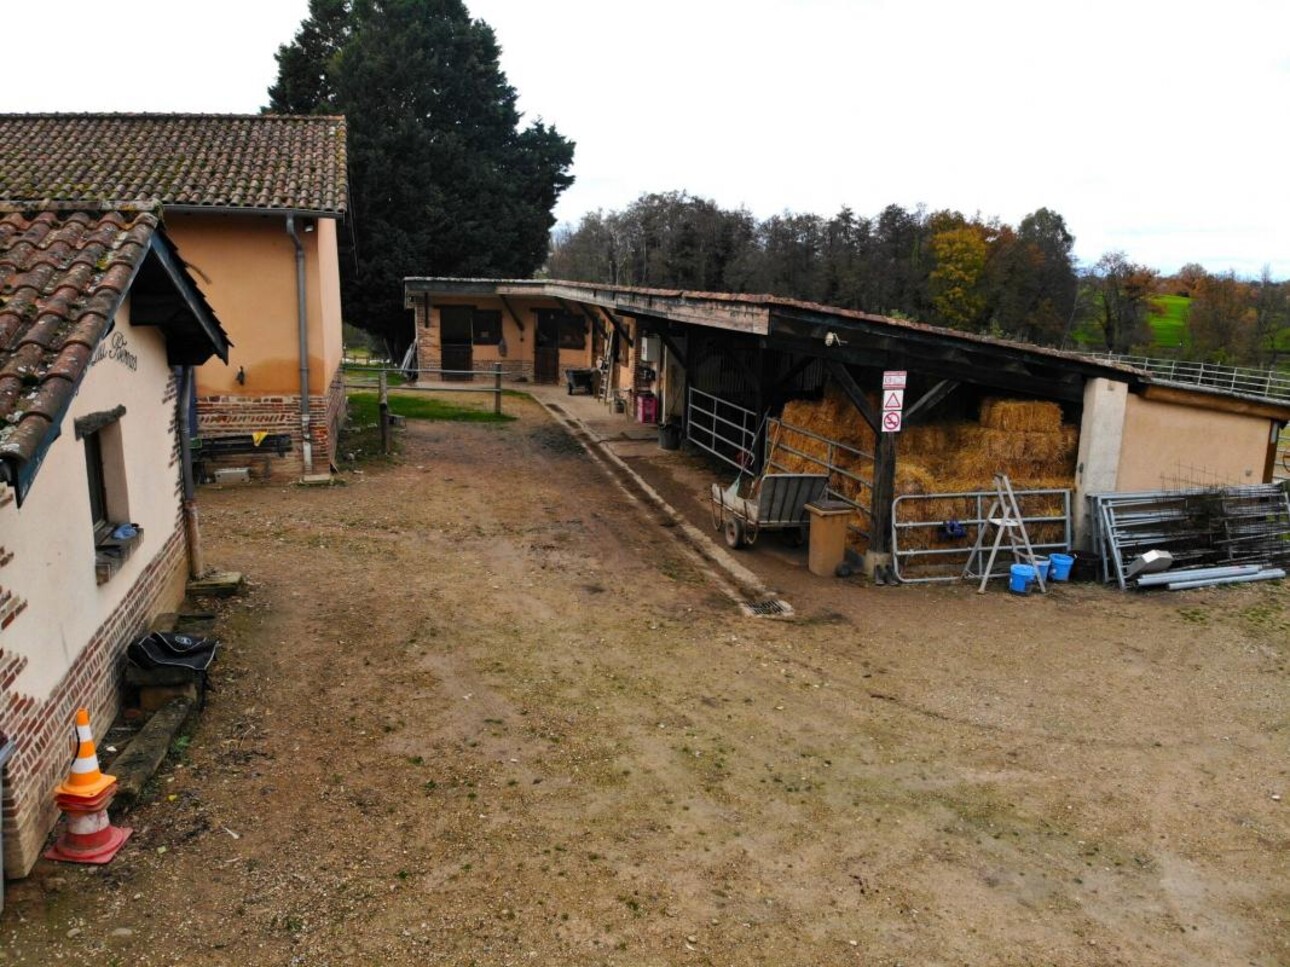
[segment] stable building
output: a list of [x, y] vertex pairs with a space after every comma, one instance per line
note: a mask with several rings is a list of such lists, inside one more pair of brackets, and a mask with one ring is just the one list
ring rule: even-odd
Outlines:
[[256, 477], [294, 478], [330, 470], [345, 409], [338, 233], [347, 208], [346, 129], [344, 117], [186, 114], [69, 114], [0, 114], [0, 201], [29, 206], [45, 201], [101, 205], [104, 199], [148, 199], [160, 203], [167, 233], [181, 250], [198, 285], [227, 330], [235, 347], [228, 364], [198, 369], [196, 403], [198, 458], [208, 477], [216, 467], [247, 467]]
[[[1111, 491], [1242, 485], [1271, 481], [1279, 430], [1290, 420], [1290, 400], [1177, 381], [1123, 363], [866, 313], [769, 296], [661, 290], [548, 280], [405, 279], [405, 303], [413, 311], [419, 367], [470, 370], [500, 362], [512, 379], [563, 382], [562, 368], [594, 371], [594, 392], [628, 418], [664, 422], [680, 431], [689, 444], [740, 472], [765, 466], [785, 471], [826, 473], [831, 494], [854, 505], [853, 547], [881, 558], [913, 540], [938, 554], [935, 526], [972, 511], [965, 497], [958, 505], [911, 499], [989, 489], [995, 472], [1008, 473], [1019, 487], [1036, 491], [1036, 521], [1055, 522], [1051, 545], [1088, 546], [1087, 495]], [[884, 373], [902, 373], [897, 420], [884, 429]]]
[[118, 712], [125, 645], [159, 613], [173, 611], [183, 596], [198, 539], [191, 476], [186, 474], [193, 368], [228, 359], [230, 342], [150, 204], [101, 210], [47, 205], [38, 211], [0, 207], [0, 747], [13, 743], [3, 782], [4, 875], [25, 876], [58, 816], [52, 789], [67, 775], [69, 728], [77, 707], [87, 707], [99, 728], [106, 728]]

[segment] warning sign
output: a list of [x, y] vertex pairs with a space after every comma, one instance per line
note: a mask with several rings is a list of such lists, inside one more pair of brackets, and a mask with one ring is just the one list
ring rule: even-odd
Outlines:
[[885, 411], [897, 410], [898, 411], [903, 409], [903, 404], [904, 390], [894, 390], [886, 389], [883, 393], [883, 398], [882, 409]]
[[907, 371], [884, 371], [883, 376], [883, 390], [893, 389], [902, 390], [906, 387], [907, 377]]
[[881, 418], [883, 432], [899, 432], [901, 429], [903, 416], [899, 410], [884, 411]]

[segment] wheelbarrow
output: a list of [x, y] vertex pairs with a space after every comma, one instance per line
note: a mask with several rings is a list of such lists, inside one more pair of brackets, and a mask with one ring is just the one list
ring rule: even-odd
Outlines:
[[822, 474], [785, 474], [767, 473], [753, 480], [748, 497], [739, 494], [742, 477], [726, 488], [714, 483], [711, 488], [711, 510], [714, 529], [723, 532], [728, 546], [734, 549], [753, 544], [764, 529], [786, 532], [789, 539], [798, 544], [805, 541], [808, 526], [806, 504], [824, 497], [829, 478]]
[[595, 395], [595, 384], [598, 373], [596, 369], [586, 368], [570, 368], [565, 370], [566, 383], [568, 395], [574, 395], [576, 391], [585, 390], [588, 395]]

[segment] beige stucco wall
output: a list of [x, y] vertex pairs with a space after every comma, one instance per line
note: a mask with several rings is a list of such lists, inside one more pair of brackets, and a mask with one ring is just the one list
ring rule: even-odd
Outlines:
[[[74, 663], [81, 650], [173, 534], [179, 512], [178, 465], [173, 463], [175, 402], [165, 400], [170, 381], [163, 338], [155, 328], [128, 326], [126, 308], [86, 377], [21, 509], [14, 502], [0, 508], [0, 533], [14, 560], [3, 572], [5, 586], [27, 601], [27, 608], [0, 636], [0, 646], [29, 660], [11, 689], [44, 700]], [[130, 520], [145, 528], [130, 558], [106, 584], [96, 584], [94, 545], [83, 442], [76, 440], [72, 421], [85, 414], [109, 410], [123, 403], [127, 411], [119, 422]]]
[[[178, 214], [167, 215], [166, 227], [233, 343], [227, 367], [214, 360], [197, 370], [198, 395], [298, 395], [300, 386], [298, 345], [295, 249], [283, 216]], [[341, 325], [339, 271], [334, 220], [296, 220], [306, 257], [306, 308], [309, 342], [310, 393], [324, 395], [341, 358]], [[237, 383], [239, 367], [245, 370], [246, 384]], [[303, 230], [312, 223], [315, 231]]]
[[[418, 293], [413, 296], [417, 340], [423, 367], [438, 366], [440, 357], [440, 310], [442, 306], [466, 305], [481, 309], [498, 309], [502, 315], [502, 335], [508, 351], [504, 357], [497, 345], [472, 345], [473, 368], [486, 371], [494, 362], [504, 362], [508, 367], [520, 364], [526, 364], [525, 372], [531, 374], [535, 357], [536, 309], [563, 309], [555, 300], [527, 300], [519, 298], [507, 298], [519, 322], [499, 299], [482, 296], [436, 298], [432, 300], [429, 328], [425, 326], [423, 294]], [[589, 322], [585, 348], [580, 350], [562, 349], [558, 352], [561, 372], [564, 368], [584, 368], [591, 365], [591, 349], [593, 338]]]
[[1121, 449], [1114, 489], [1121, 491], [1172, 489], [1189, 486], [1258, 484], [1262, 481], [1272, 424], [1268, 419], [1215, 411], [1152, 400], [1129, 394], [1126, 402]]
[[337, 221], [333, 219], [318, 219], [315, 232], [302, 236], [306, 243], [306, 283], [311, 301], [307, 309], [310, 330], [309, 337], [312, 357], [316, 347], [322, 362], [320, 371], [311, 361], [310, 385], [312, 394], [325, 393], [328, 381], [340, 366], [343, 350], [343, 337], [339, 257], [337, 242]]

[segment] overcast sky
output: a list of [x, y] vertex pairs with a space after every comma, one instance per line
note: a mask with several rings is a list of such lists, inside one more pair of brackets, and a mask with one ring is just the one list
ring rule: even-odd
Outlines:
[[[503, 47], [502, 63], [528, 117], [541, 117], [577, 142], [575, 181], [556, 211], [567, 222], [594, 208], [622, 208], [643, 192], [680, 189], [764, 216], [785, 210], [831, 215], [844, 205], [870, 216], [890, 202], [997, 216], [1012, 224], [1041, 205], [1059, 211], [1076, 237], [1076, 255], [1087, 263], [1111, 248], [1167, 272], [1188, 261], [1253, 276], [1268, 262], [1277, 277], [1290, 277], [1290, 6], [1286, 0], [1090, 0], [1058, 3], [1039, 0], [757, 0], [466, 0], [471, 12], [492, 24]], [[7, 84], [0, 85], [0, 111], [255, 111], [265, 102], [277, 45], [291, 37], [308, 7], [306, 0], [225, 0], [215, 4], [173, 0], [65, 0], [55, 6], [5, 3]]]

